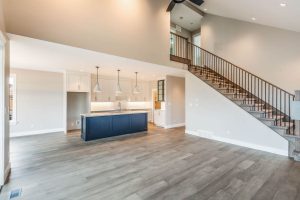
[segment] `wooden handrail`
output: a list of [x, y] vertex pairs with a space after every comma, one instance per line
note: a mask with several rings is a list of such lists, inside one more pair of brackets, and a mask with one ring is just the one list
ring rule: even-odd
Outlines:
[[172, 33], [171, 31], [171, 35], [175, 35], [175, 36], [179, 37], [188, 41], [188, 38], [182, 36], [175, 33]]
[[189, 44], [202, 50], [226, 62], [243, 71], [250, 74], [255, 77], [267, 83], [268, 84], [269, 84], [274, 87], [277, 88], [282, 91], [285, 92], [290, 95], [295, 97], [295, 95], [271, 83], [256, 75], [240, 67], [225, 59], [220, 57], [217, 55], [196, 45], [192, 43], [188, 42]]

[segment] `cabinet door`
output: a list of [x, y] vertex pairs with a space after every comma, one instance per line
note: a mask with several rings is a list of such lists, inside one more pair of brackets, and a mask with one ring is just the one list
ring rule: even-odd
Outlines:
[[80, 75], [75, 73], [68, 73], [67, 76], [67, 91], [71, 92], [75, 92], [79, 91], [80, 87]]
[[155, 110], [154, 113], [154, 124], [158, 126], [160, 126], [160, 112], [159, 114], [160, 111], [159, 110]]
[[150, 101], [149, 95], [150, 97], [149, 92], [149, 83], [148, 82], [144, 82], [143, 85], [142, 100], [143, 101]]
[[90, 92], [90, 87], [91, 83], [90, 80], [90, 75], [86, 74], [84, 74], [80, 76], [80, 91], [83, 92]]
[[106, 80], [107, 91], [106, 95], [107, 101], [112, 102], [114, 102], [116, 99], [116, 89], [117, 81], [115, 80]]
[[131, 131], [134, 132], [146, 131], [147, 129], [147, 114], [141, 113], [142, 114], [138, 114], [130, 115], [131, 121]]
[[130, 80], [123, 80], [121, 81], [120, 82], [121, 87], [122, 91], [122, 95], [121, 93], [122, 99], [123, 99], [127, 101], [131, 100], [132, 89], [131, 82]]

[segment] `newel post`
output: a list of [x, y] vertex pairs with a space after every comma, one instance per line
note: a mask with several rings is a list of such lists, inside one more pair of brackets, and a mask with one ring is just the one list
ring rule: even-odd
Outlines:
[[[295, 135], [300, 136], [300, 120], [299, 116], [296, 115], [299, 115], [300, 111], [300, 107], [297, 105], [296, 105], [292, 107], [294, 108], [292, 109], [297, 109], [297, 111], [295, 110], [292, 112], [295, 113], [296, 117], [295, 115], [296, 118], [295, 119]], [[300, 94], [300, 90], [296, 90], [295, 93], [295, 100], [296, 102], [294, 103], [299, 104], [300, 104]], [[298, 101], [299, 103], [297, 103]]]

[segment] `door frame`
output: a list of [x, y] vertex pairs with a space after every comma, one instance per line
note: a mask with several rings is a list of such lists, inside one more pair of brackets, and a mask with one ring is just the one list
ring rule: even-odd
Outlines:
[[5, 146], [9, 144], [5, 144], [6, 140], [6, 138], [5, 134], [8, 130], [7, 131], [7, 127], [9, 127], [9, 122], [7, 116], [8, 111], [6, 99], [7, 97], [7, 93], [6, 95], [8, 85], [7, 84], [7, 80], [5, 68], [5, 61], [6, 55], [5, 53], [7, 40], [3, 32], [0, 29], [0, 54], [1, 52], [0, 59], [0, 82], [1, 80], [0, 89], [1, 96], [0, 101], [0, 108], [1, 112], [0, 112], [2, 116], [0, 118], [0, 186], [4, 185], [6, 179], [9, 173], [9, 170], [10, 166], [5, 166], [5, 155], [9, 152], [6, 152]]

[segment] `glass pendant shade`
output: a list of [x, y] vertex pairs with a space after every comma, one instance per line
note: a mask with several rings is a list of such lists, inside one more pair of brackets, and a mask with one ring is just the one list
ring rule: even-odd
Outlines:
[[99, 83], [97, 82], [94, 88], [94, 92], [97, 93], [101, 93], [102, 91], [102, 90]]
[[135, 81], [135, 86], [133, 90], [134, 95], [135, 94], [139, 94], [140, 92], [140, 90], [137, 83], [137, 76], [138, 72], [135, 72], [136, 76], [136, 81], [135, 79], [136, 83]]
[[133, 92], [135, 94], [139, 94], [140, 92], [140, 90], [138, 86], [135, 86]]
[[119, 84], [117, 84], [116, 93], [117, 94], [121, 94], [122, 92], [122, 90]]
[[101, 87], [99, 83], [99, 72], [98, 74], [99, 70], [99, 68], [100, 67], [96, 66], [97, 72], [97, 80], [96, 84], [94, 88], [94, 92], [97, 93], [101, 93], [102, 91]]
[[120, 84], [119, 76], [120, 70], [116, 70], [118, 71], [118, 79], [116, 91], [116, 94], [119, 95], [123, 92], [122, 91]]

